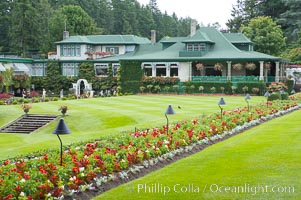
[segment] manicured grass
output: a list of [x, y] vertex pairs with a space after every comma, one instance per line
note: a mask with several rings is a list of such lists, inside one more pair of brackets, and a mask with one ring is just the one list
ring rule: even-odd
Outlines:
[[[96, 138], [100, 138], [105, 136], [119, 134], [123, 132], [134, 131], [136, 126], [137, 129], [146, 129], [165, 125], [166, 121], [164, 113], [169, 104], [173, 105], [177, 115], [168, 116], [171, 123], [179, 120], [190, 119], [193, 117], [220, 111], [217, 104], [221, 96], [180, 96], [150, 95], [135, 95], [128, 96], [74, 100], [40, 103], [33, 103], [29, 114], [36, 114], [40, 113], [47, 114], [55, 114], [60, 115], [58, 108], [62, 105], [66, 105], [70, 107], [65, 118], [66, 123], [71, 130], [72, 134], [62, 136], [62, 140], [64, 145]], [[23, 134], [1, 133], [0, 148], [0, 160], [19, 155], [25, 154], [42, 149], [59, 149], [59, 142], [56, 136], [52, 134], [57, 122], [57, 121], [31, 134]], [[10, 105], [8, 106], [0, 106], [1, 110], [0, 115], [0, 127], [14, 120], [24, 114], [20, 105]], [[226, 96], [225, 100], [228, 104], [223, 108], [230, 110], [237, 107], [247, 106], [243, 96]], [[257, 97], [253, 96], [249, 104], [255, 104], [259, 102], [265, 101], [265, 97]], [[178, 106], [182, 107], [179, 110]]]
[[[299, 199], [301, 195], [301, 188], [300, 184], [301, 176], [301, 152], [301, 141], [300, 126], [301, 111], [297, 111], [262, 124], [224, 141], [209, 147], [198, 153], [178, 161], [170, 165], [136, 180], [113, 189], [99, 196], [94, 199], [114, 199], [119, 200], [134, 199], [150, 199], [154, 200], [159, 199], [185, 199], [183, 200], [197, 199]], [[164, 186], [166, 191], [170, 189], [164, 196]], [[144, 184], [149, 187], [145, 190]], [[157, 190], [151, 189], [157, 186]], [[225, 186], [229, 186], [228, 190]]]

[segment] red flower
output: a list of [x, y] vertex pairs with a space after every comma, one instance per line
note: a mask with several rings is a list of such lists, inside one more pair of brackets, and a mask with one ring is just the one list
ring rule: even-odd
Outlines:
[[10, 164], [10, 160], [5, 160], [4, 163], [4, 165], [6, 165]]

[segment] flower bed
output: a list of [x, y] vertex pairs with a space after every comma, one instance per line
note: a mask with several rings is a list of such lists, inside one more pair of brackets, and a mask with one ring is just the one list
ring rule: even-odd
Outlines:
[[279, 116], [299, 108], [297, 104], [301, 96], [293, 96], [289, 101], [276, 101], [255, 105], [250, 113], [246, 107], [223, 112], [223, 121], [221, 121], [220, 113], [216, 113], [200, 117], [196, 119], [183, 121], [169, 126], [169, 130], [167, 133], [167, 127], [158, 128], [126, 134], [117, 137], [111, 138], [79, 144], [74, 144], [70, 146], [64, 151], [63, 158], [63, 166], [60, 166], [60, 157], [58, 151], [47, 151], [38, 153], [18, 159], [5, 160], [0, 168], [0, 199], [45, 199], [49, 198], [60, 199], [89, 190], [93, 191], [99, 189], [111, 181], [117, 181], [121, 182], [128, 179], [129, 174], [135, 174], [145, 168], [157, 165], [165, 160], [173, 159], [174, 156], [187, 152], [192, 151], [195, 146], [207, 144], [225, 137], [232, 135], [252, 126], [259, 124], [266, 120]]

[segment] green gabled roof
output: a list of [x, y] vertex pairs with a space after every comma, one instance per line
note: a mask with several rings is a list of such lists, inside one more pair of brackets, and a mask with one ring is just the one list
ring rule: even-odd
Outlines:
[[132, 35], [90, 35], [86, 36], [71, 36], [68, 38], [64, 40], [55, 43], [58, 44], [145, 44], [150, 43], [150, 40], [146, 38], [141, 37]]
[[169, 37], [167, 36], [163, 38], [158, 42], [163, 43], [173, 43], [180, 42], [187, 38], [188, 37]]
[[[129, 60], [152, 61], [192, 61], [196, 60], [213, 61], [228, 61], [233, 60], [241, 61], [252, 60], [256, 61], [263, 60], [263, 61], [268, 60], [277, 61], [282, 59], [280, 58], [265, 54], [253, 51], [243, 51], [237, 48], [229, 41], [225, 35], [214, 28], [210, 27], [201, 27], [198, 31], [202, 36], [206, 35], [208, 41], [212, 41], [214, 44], [206, 54], [202, 56], [194, 57], [180, 57], [179, 54], [180, 51], [185, 51], [185, 44], [181, 41], [175, 43], [166, 49], [160, 48], [160, 45], [153, 45], [153, 48], [150, 49], [150, 45], [140, 45], [135, 55], [122, 59]], [[189, 35], [185, 41], [189, 41]], [[156, 46], [158, 48], [154, 48]]]
[[185, 37], [187, 38], [182, 41], [182, 42], [186, 43], [195, 42], [213, 43], [214, 43], [208, 36], [206, 33], [200, 31], [200, 28], [194, 35], [190, 37]]
[[223, 33], [224, 36], [232, 43], [254, 43], [248, 39], [244, 34], [240, 33]]

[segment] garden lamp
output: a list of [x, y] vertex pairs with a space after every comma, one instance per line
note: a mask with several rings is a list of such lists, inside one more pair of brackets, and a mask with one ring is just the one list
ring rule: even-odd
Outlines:
[[219, 100], [218, 105], [220, 107], [221, 113], [221, 122], [222, 120], [223, 112], [223, 108], [220, 106], [225, 105], [226, 105], [226, 103], [223, 98], [223, 97]]
[[264, 95], [266, 98], [267, 96], [267, 108], [268, 106], [268, 98], [270, 95], [270, 94], [267, 90], [265, 94]]
[[71, 132], [67, 125], [66, 124], [63, 118], [61, 118], [54, 131], [53, 130], [53, 134], [56, 134], [57, 135], [60, 142], [60, 164], [62, 167], [62, 143], [61, 139], [59, 135], [70, 134]]
[[245, 101], [247, 102], [248, 108], [248, 112], [250, 110], [249, 103], [249, 99], [250, 101], [251, 97], [249, 93], [247, 93], [245, 97]]
[[168, 135], [169, 125], [169, 121], [167, 115], [171, 115], [176, 113], [175, 112], [170, 104], [165, 112], [165, 116], [167, 120], [167, 127], [166, 125], [167, 129], [167, 133]]

